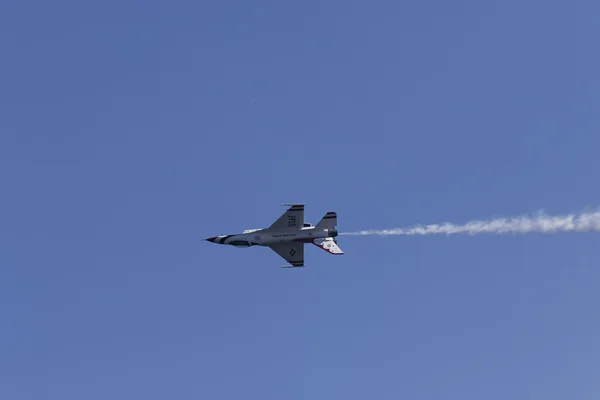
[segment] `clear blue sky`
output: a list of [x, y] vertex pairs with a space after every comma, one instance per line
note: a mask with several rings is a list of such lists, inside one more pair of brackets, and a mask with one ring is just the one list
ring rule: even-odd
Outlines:
[[338, 211], [340, 231], [387, 228], [535, 212], [562, 213], [598, 206], [600, 199], [598, 149], [600, 145], [600, 4], [596, 1], [232, 1], [119, 1], [4, 1], [0, 7], [0, 242], [0, 398], [5, 399], [413, 399], [597, 399], [600, 394], [599, 236], [595, 233], [521, 236], [343, 237], [338, 242], [346, 254], [336, 258], [311, 245], [306, 250], [306, 268], [285, 270], [278, 255], [265, 248], [238, 249], [204, 242], [205, 237], [267, 226], [283, 212], [282, 202], [307, 202], [307, 219], [314, 223], [327, 211]]

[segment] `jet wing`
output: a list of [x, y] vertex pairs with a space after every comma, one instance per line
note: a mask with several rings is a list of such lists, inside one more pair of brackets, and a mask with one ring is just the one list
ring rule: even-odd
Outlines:
[[292, 267], [304, 267], [304, 243], [300, 242], [288, 242], [290, 243], [274, 244], [269, 246], [269, 247], [288, 262], [290, 263]]
[[337, 255], [344, 254], [342, 250], [340, 249], [335, 240], [331, 237], [326, 237], [328, 238], [318, 238], [313, 240], [313, 244], [332, 254]]
[[272, 230], [294, 230], [299, 229], [303, 227], [304, 219], [304, 204], [293, 204], [267, 229]]

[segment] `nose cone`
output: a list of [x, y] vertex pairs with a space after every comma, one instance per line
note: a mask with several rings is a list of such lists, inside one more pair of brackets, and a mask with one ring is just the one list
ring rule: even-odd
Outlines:
[[204, 239], [210, 242], [213, 242], [214, 243], [217, 238], [218, 237], [211, 237], [206, 239]]

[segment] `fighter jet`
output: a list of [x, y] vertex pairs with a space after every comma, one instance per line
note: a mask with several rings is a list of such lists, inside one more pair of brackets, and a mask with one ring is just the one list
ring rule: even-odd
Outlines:
[[282, 268], [291, 268], [304, 267], [304, 244], [311, 243], [332, 254], [337, 255], [345, 254], [338, 246], [335, 238], [339, 234], [335, 228], [337, 224], [337, 212], [327, 212], [319, 222], [314, 226], [304, 221], [304, 204], [285, 204], [281, 206], [290, 206], [269, 228], [249, 229], [237, 234], [216, 236], [205, 239], [210, 242], [243, 248], [255, 246], [265, 246], [270, 248], [290, 264], [282, 266]]

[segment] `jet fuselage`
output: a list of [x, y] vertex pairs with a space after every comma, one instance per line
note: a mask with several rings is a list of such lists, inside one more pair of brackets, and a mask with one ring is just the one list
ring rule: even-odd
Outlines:
[[232, 245], [238, 247], [263, 246], [267, 246], [289, 242], [311, 242], [315, 239], [321, 238], [334, 237], [338, 236], [338, 231], [334, 229], [318, 228], [312, 227], [304, 227], [297, 230], [273, 231], [266, 229], [259, 229], [246, 231], [243, 233], [217, 236], [205, 239], [208, 241], [219, 244]]

